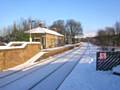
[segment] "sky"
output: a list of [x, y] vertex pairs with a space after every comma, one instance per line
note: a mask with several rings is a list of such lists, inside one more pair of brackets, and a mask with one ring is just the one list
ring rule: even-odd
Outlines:
[[120, 21], [120, 0], [0, 0], [0, 29], [6, 26], [10, 25], [15, 21], [21, 20], [19, 19], [21, 18], [25, 18], [25, 19], [30, 17], [33, 18], [43, 20], [47, 25], [51, 25], [53, 21], [60, 19], [66, 20], [70, 19], [74, 19], [81, 22], [81, 23], [83, 27], [83, 31], [86, 33], [93, 33], [98, 31], [96, 30], [103, 28], [107, 26], [112, 26], [114, 25], [116, 21]]

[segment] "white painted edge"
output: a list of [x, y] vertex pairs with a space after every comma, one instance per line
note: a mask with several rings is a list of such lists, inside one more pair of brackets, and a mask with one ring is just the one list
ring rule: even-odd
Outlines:
[[18, 65], [14, 67], [3, 70], [5, 72], [0, 72], [0, 77], [2, 77], [9, 74], [17, 71], [17, 70], [21, 70], [25, 68], [35, 64], [35, 61], [39, 59], [40, 57], [46, 53], [47, 52], [39, 52], [31, 58], [29, 60], [22, 64]]
[[46, 53], [47, 52], [40, 52], [38, 53], [31, 58], [29, 60], [22, 64], [16, 66], [8, 69], [9, 70], [19, 70], [19, 69], [27, 67], [34, 64], [34, 62], [40, 58], [40, 57]]
[[[20, 49], [24, 48], [29, 44], [42, 44], [39, 42], [11, 42], [6, 45], [8, 46], [0, 46], [0, 50], [4, 50], [15, 49]], [[20, 46], [10, 46], [13, 44], [23, 44]]]
[[70, 47], [77, 45], [80, 45], [82, 43], [78, 43], [76, 44], [70, 44], [58, 47], [50, 48], [45, 49], [41, 50], [44, 52], [45, 51], [49, 51], [56, 50], [62, 48], [60, 49]]

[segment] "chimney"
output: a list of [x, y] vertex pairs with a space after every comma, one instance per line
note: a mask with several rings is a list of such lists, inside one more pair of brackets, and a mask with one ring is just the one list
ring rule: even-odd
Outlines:
[[39, 23], [39, 27], [42, 27], [43, 26], [42, 23]]
[[52, 28], [52, 30], [57, 32], [57, 29], [56, 28]]

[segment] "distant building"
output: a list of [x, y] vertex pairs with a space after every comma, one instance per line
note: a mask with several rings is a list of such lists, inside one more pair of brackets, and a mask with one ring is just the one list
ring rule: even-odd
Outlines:
[[37, 41], [41, 42], [41, 43], [44, 49], [45, 48], [50, 48], [60, 46], [64, 44], [64, 35], [61, 34], [52, 30], [47, 29], [47, 28], [38, 27], [33, 29], [32, 29], [25, 32], [25, 33], [30, 34], [31, 38], [31, 41]]

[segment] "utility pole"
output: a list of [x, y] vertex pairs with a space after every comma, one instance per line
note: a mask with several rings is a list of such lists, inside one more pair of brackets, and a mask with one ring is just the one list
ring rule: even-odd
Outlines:
[[32, 21], [30, 24], [30, 30], [29, 41], [32, 42], [32, 37], [31, 33], [32, 25]]
[[29, 37], [29, 41], [32, 42], [32, 37], [31, 33], [32, 27], [32, 23], [36, 21], [32, 20], [30, 22], [29, 29], [30, 27], [30, 32], [28, 33], [30, 33]]

